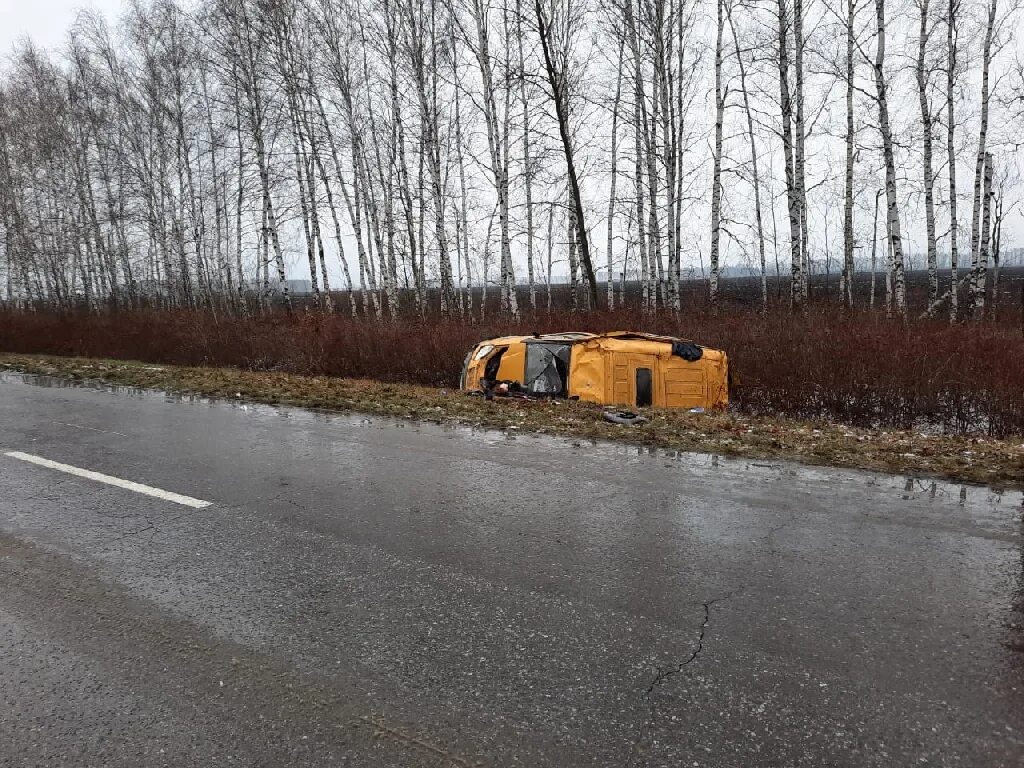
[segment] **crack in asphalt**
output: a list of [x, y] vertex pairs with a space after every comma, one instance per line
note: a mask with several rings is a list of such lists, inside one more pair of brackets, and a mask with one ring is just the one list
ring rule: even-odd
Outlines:
[[157, 525], [147, 520], [147, 524], [140, 528], [124, 532], [113, 540], [118, 542], [130, 537], [135, 537], [149, 531], [158, 531]]
[[[640, 723], [637, 734], [632, 743], [623, 768], [630, 768], [638, 755], [641, 744], [656, 720], [657, 714], [656, 690], [674, 676], [682, 672], [686, 667], [695, 662], [704, 649], [704, 643], [711, 616], [711, 606], [728, 600], [742, 593], [751, 585], [744, 583], [724, 595], [701, 603], [704, 613], [695, 645], [689, 656], [676, 664], [665, 668], [657, 666], [655, 676], [644, 692], [644, 698], [648, 703], [648, 716]], [[795, 521], [798, 515], [794, 511], [787, 519], [769, 528], [762, 540], [768, 547], [768, 554], [772, 556], [778, 555], [775, 540], [776, 535]]]
[[774, 556], [778, 555], [778, 551], [776, 547], [775, 539], [775, 535], [796, 521], [798, 515], [797, 511], [793, 511], [788, 518], [770, 528], [764, 537], [764, 541], [768, 546], [768, 554]]
[[121, 564], [112, 571], [112, 577], [114, 581], [121, 581], [131, 566], [129, 558], [125, 557], [125, 552], [123, 545], [130, 539], [140, 538], [145, 534], [149, 534], [142, 543], [138, 545], [137, 550], [141, 555], [153, 547], [158, 537], [166, 532], [169, 527], [174, 525], [188, 516], [189, 512], [178, 512], [180, 513], [162, 516], [158, 519], [147, 514], [139, 513], [134, 513], [118, 519], [125, 521], [137, 516], [146, 523], [138, 527], [123, 531], [119, 535], [109, 538], [109, 544], [121, 544]]
[[695, 645], [688, 657], [674, 665], [664, 668], [656, 667], [656, 674], [644, 693], [644, 698], [649, 703], [648, 715], [640, 725], [636, 737], [632, 743], [623, 768], [632, 766], [642, 742], [657, 717], [657, 704], [655, 694], [656, 690], [672, 677], [682, 672], [686, 667], [695, 662], [704, 649], [704, 641], [711, 617], [711, 606], [730, 599], [746, 589], [748, 585], [743, 585], [722, 596], [701, 603], [704, 613]]
[[658, 667], [656, 675], [645, 692], [645, 696], [650, 698], [656, 688], [660, 686], [668, 679], [682, 671], [683, 668], [694, 662], [703, 650], [706, 630], [710, 622], [710, 609], [712, 605], [729, 599], [745, 589], [746, 584], [720, 598], [715, 598], [703, 603], [704, 618], [699, 628], [699, 633], [695, 648], [685, 660], [665, 669]]
[[63, 496], [58, 493], [49, 493], [71, 482], [74, 479], [70, 477], [59, 477], [48, 481], [39, 491], [21, 495], [10, 497], [12, 501], [43, 501], [54, 502], [63, 500]]

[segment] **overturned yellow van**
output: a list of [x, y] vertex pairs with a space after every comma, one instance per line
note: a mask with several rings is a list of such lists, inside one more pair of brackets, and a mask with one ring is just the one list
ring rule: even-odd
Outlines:
[[460, 384], [464, 391], [487, 391], [500, 384], [507, 384], [516, 392], [539, 397], [568, 397], [601, 404], [643, 407], [690, 408], [725, 408], [728, 403], [728, 361], [725, 352], [704, 347], [681, 339], [638, 332], [618, 331], [599, 334], [577, 332], [496, 338], [479, 343], [466, 357]]

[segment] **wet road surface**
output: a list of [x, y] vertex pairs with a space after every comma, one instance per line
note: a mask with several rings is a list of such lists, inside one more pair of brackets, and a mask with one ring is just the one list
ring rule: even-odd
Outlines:
[[[1020, 494], [918, 479], [659, 451], [202, 400], [139, 391], [64, 386], [54, 380], [0, 375], [0, 766], [1024, 766], [1024, 503]], [[210, 503], [198, 508], [6, 455], [16, 452]]]

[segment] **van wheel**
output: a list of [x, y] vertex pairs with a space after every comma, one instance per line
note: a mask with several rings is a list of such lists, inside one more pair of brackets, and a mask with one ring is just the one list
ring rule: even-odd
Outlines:
[[605, 420], [611, 423], [623, 425], [635, 425], [643, 423], [647, 421], [646, 417], [634, 412], [626, 411], [604, 411], [603, 416]]

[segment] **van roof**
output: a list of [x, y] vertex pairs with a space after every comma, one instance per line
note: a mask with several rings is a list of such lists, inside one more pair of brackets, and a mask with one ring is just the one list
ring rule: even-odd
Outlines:
[[597, 337], [595, 334], [586, 332], [561, 332], [557, 333], [552, 333], [535, 336], [524, 337], [524, 341], [528, 343], [532, 341], [535, 342], [539, 341], [550, 342], [564, 342], [571, 343], [588, 340]]
[[565, 332], [551, 333], [532, 336], [510, 336], [487, 340], [480, 343], [549, 343], [553, 342], [573, 344], [601, 338], [628, 340], [632, 339], [668, 343], [679, 341], [690, 341], [686, 339], [643, 332], [629, 331], [611, 331], [598, 334], [587, 332], [567, 331]]

